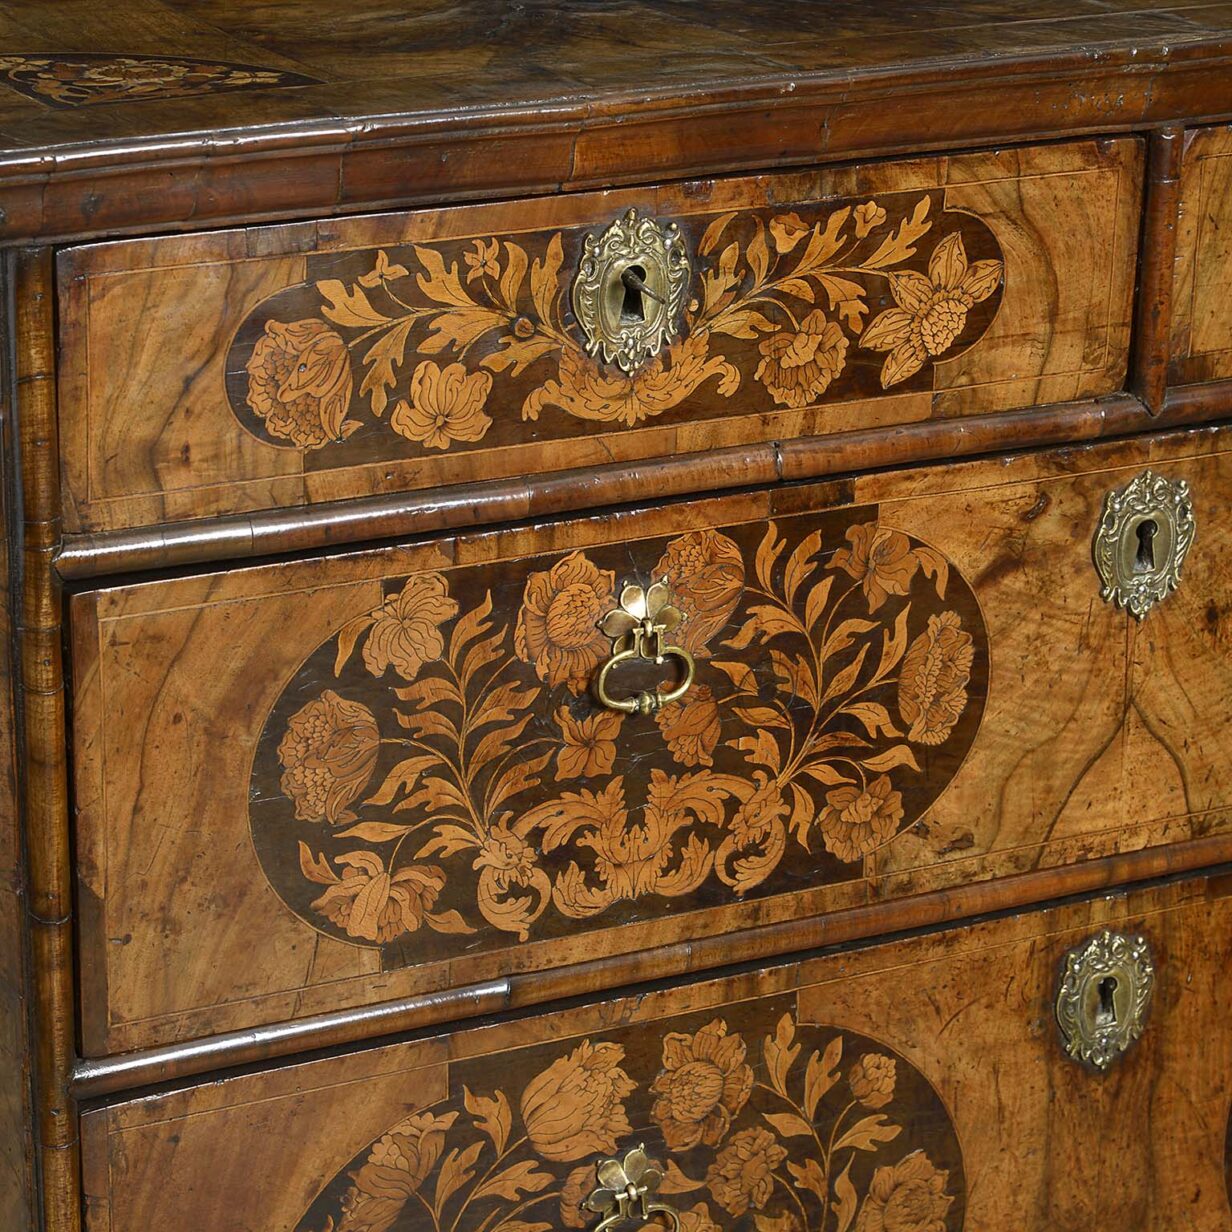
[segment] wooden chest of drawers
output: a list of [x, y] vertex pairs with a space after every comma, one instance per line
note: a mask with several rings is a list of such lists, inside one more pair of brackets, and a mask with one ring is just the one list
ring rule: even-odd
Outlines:
[[1232, 1225], [1232, 879], [1232, 205], [1232, 19], [1225, 5], [1134, 6], [1123, 0], [804, 5], [677, 3], [307, 6], [121, 0], [111, 7], [38, 1], [0, 13], [0, 281], [3, 285], [0, 797], [0, 1227], [20, 1232], [614, 1232], [652, 1224], [672, 1232], [1215, 1232]]

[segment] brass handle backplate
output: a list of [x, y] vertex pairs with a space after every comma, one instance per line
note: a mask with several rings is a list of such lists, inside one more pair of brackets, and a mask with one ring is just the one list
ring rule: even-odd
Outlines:
[[1139, 621], [1180, 584], [1182, 566], [1194, 539], [1196, 527], [1188, 484], [1182, 480], [1172, 481], [1147, 470], [1126, 485], [1107, 494], [1093, 549], [1095, 563], [1103, 583], [1102, 598], [1130, 611]]
[[671, 1232], [679, 1232], [681, 1224], [678, 1211], [657, 1197], [657, 1191], [665, 1176], [661, 1167], [647, 1157], [644, 1146], [638, 1146], [627, 1153], [622, 1161], [614, 1158], [602, 1160], [597, 1166], [598, 1187], [590, 1195], [584, 1204], [587, 1209], [603, 1216], [592, 1232], [604, 1232], [622, 1223], [635, 1220], [643, 1224], [648, 1223], [655, 1214], [665, 1216]]
[[586, 236], [583, 255], [572, 288], [572, 304], [590, 355], [599, 355], [628, 374], [656, 355], [674, 337], [691, 275], [691, 266], [682, 235], [675, 223], [662, 225], [631, 210], [601, 233]]
[[1154, 966], [1147, 940], [1140, 936], [1105, 931], [1067, 954], [1057, 994], [1056, 1014], [1067, 1054], [1104, 1072], [1143, 1034], [1154, 985]]
[[[681, 622], [682, 614], [671, 602], [666, 582], [660, 581], [645, 589], [636, 583], [629, 583], [622, 588], [619, 607], [608, 612], [599, 625], [613, 641], [613, 654], [601, 668], [595, 687], [598, 700], [606, 708], [627, 713], [652, 714], [684, 696], [694, 682], [695, 664], [691, 654], [683, 647], [666, 643], [666, 638]], [[670, 689], [644, 690], [630, 697], [614, 697], [609, 690], [609, 676], [620, 664], [639, 659], [661, 664], [670, 659], [676, 659], [681, 667], [679, 682]]]

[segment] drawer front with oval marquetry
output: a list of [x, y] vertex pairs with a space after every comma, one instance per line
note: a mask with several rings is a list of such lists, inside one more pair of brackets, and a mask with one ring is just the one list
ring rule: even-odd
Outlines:
[[[981, 925], [411, 1042], [402, 1042], [118, 1102], [83, 1117], [83, 1154], [88, 1232], [218, 1232], [239, 1227], [308, 1232], [549, 1232], [552, 1228], [632, 1231], [648, 1222], [679, 1232], [993, 1232], [1000, 1229], [1119, 1228], [1220, 1232], [1228, 1226], [1224, 1136], [1232, 1069], [1222, 978], [1232, 952], [1232, 905], [1226, 880], [1181, 884]], [[1088, 1061], [1069, 1047], [1076, 1012], [1105, 1048]], [[1124, 1016], [1124, 1030], [1100, 1017], [1109, 1005]]]
[[1162, 443], [1150, 476], [1139, 445], [1000, 461], [744, 495], [394, 548], [88, 592], [73, 598], [77, 822], [87, 1048], [106, 1051], [642, 949], [1217, 831], [1232, 793], [1221, 734], [1229, 715], [1225, 506], [1232, 473], [1224, 436], [1206, 433]]
[[815, 433], [971, 414], [1105, 394], [1120, 388], [1125, 370], [1140, 196], [1141, 142], [1128, 139], [506, 204], [90, 246], [61, 253], [61, 416], [68, 529], [102, 530], [693, 451]]

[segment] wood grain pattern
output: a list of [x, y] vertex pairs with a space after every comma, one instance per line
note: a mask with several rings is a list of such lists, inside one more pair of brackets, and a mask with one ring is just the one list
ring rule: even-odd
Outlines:
[[1232, 145], [1232, 128], [1210, 127], [1192, 132], [1188, 137], [1182, 167], [1181, 199], [1174, 281], [1174, 312], [1171, 340], [1170, 382], [1176, 386], [1232, 377], [1232, 311], [1228, 306], [1226, 289], [1232, 276]]
[[1082, 450], [1090, 442], [1127, 436], [1151, 425], [1161, 431], [1222, 420], [1232, 388], [1232, 381], [1174, 388], [1155, 417], [1133, 394], [946, 421], [927, 421], [890, 430], [873, 429], [716, 450], [707, 453], [558, 472], [550, 476], [460, 485], [445, 491], [397, 494], [318, 504], [306, 509], [218, 517], [139, 530], [65, 536], [55, 561], [58, 574], [69, 583], [119, 573], [204, 564], [486, 525], [503, 521], [554, 516], [582, 509], [630, 503], [649, 488], [665, 500], [703, 490], [712, 494], [752, 485], [873, 471], [895, 463], [967, 458], [1020, 446], [1046, 447], [1069, 443]]
[[[87, 1055], [121, 1051], [538, 969], [1223, 832], [1227, 799], [1219, 778], [1181, 802], [1165, 776], [1140, 775], [1129, 753], [1133, 638], [1127, 617], [1101, 603], [1088, 545], [1105, 494], [1145, 466], [1141, 446], [1129, 443], [1086, 451], [906, 471], [302, 562], [86, 592], [73, 600], [75, 733]], [[698, 553], [715, 607], [700, 679], [715, 700], [731, 697], [741, 664], [753, 670], [760, 703], [776, 697], [774, 657], [748, 614], [734, 621], [733, 568], [758, 589], [756, 556], [770, 520], [791, 545], [814, 533], [823, 568], [801, 584], [797, 603], [825, 612], [824, 577], [843, 579], [874, 521], [878, 564], [851, 595], [877, 657], [881, 586], [932, 613], [910, 637], [945, 658], [943, 621], [955, 619], [972, 652], [951, 680], [964, 701], [982, 696], [981, 618], [992, 666], [979, 734], [956, 772], [961, 726], [931, 744], [900, 696], [889, 704], [909, 760], [887, 748], [874, 774], [837, 773], [896, 798], [856, 805], [835, 778], [807, 802], [788, 789], [786, 748], [718, 745], [750, 738], [735, 710], [689, 723], [568, 739], [571, 725], [597, 722], [583, 694], [601, 656], [579, 616], [600, 573], [648, 576], [661, 558]], [[517, 736], [541, 782], [496, 812], [472, 817], [492, 849], [467, 855], [454, 834], [395, 895], [387, 853], [411, 826], [451, 812], [425, 763], [394, 773], [400, 755], [375, 743], [396, 729], [414, 737], [438, 656], [490, 588], [494, 629], [522, 623], [524, 642], [502, 652], [535, 702], [506, 697], [512, 717], [530, 707]], [[731, 876], [672, 914], [633, 855], [558, 836], [545, 874], [544, 845], [521, 821], [571, 787], [561, 767], [594, 760], [587, 788], [602, 797], [634, 763], [645, 770], [682, 779], [699, 770], [699, 750], [737, 780], [695, 855], [716, 860], [725, 835], [756, 868], [798, 807], [800, 826], [818, 825], [806, 864], [793, 857], [790, 886]], [[1193, 483], [1205, 575], [1190, 593], [1223, 604], [1221, 503], [1232, 477], [1224, 434], [1206, 430], [1160, 441], [1150, 464]], [[1168, 746], [1186, 774], [1220, 758], [1219, 619], [1182, 674], [1212, 682], [1190, 705], [1202, 711], [1202, 740]], [[553, 902], [579, 903], [573, 860], [591, 888], [634, 877], [612, 917], [555, 919], [549, 940], [536, 922], [550, 884]], [[968, 582], [981, 616], [945, 617], [923, 572], [905, 556], [914, 540], [931, 547], [947, 571], [945, 609], [961, 613]], [[449, 911], [445, 927], [480, 927], [442, 953], [423, 912]], [[406, 722], [387, 728], [384, 709], [382, 675], [405, 691]], [[1147, 722], [1173, 718], [1174, 704], [1144, 687], [1136, 693]], [[870, 843], [848, 851], [844, 827], [865, 807]], [[526, 621], [560, 599], [551, 634], [542, 645]], [[883, 734], [852, 722], [868, 754], [880, 760]], [[625, 817], [632, 795], [609, 818], [630, 842], [641, 825]], [[501, 892], [475, 913], [486, 866]], [[485, 788], [464, 772], [451, 797]], [[429, 703], [440, 736], [448, 702]], [[748, 792], [761, 782], [762, 792], [755, 824]]]
[[[31, 1227], [35, 1174], [29, 1011], [28, 945], [25, 895], [26, 886], [19, 806], [16, 704], [17, 673], [13, 659], [14, 608], [11, 590], [13, 512], [7, 483], [0, 486], [0, 614], [0, 1226], [22, 1232]], [[13, 452], [13, 407], [16, 400], [15, 375], [7, 361], [0, 365], [0, 397], [3, 407], [3, 428], [0, 432], [0, 471], [7, 476]], [[0, 275], [0, 290], [6, 297], [11, 287], [12, 267], [6, 263]]]
[[[436, 1227], [425, 1207], [439, 1205], [444, 1228], [523, 1207], [520, 1219], [568, 1227], [582, 1224], [574, 1204], [596, 1159], [644, 1141], [653, 1157], [673, 1163], [668, 1199], [686, 1211], [687, 1225], [749, 1227], [792, 1211], [832, 1230], [855, 1200], [857, 1228], [872, 1229], [893, 1192], [915, 1179], [901, 1228], [1000, 1232], [1008, 1210], [1023, 1232], [1114, 1226], [1153, 1232], [1216, 1232], [1228, 1223], [1224, 1139], [1232, 1062], [1224, 1031], [1223, 969], [1232, 955], [1232, 888], [1225, 877], [1107, 898], [729, 977], [255, 1073], [112, 1105], [85, 1115], [85, 1180], [91, 1232], [135, 1232], [155, 1219], [170, 1232], [229, 1224], [238, 1209], [249, 1226], [276, 1229]], [[1063, 1056], [1052, 1011], [1057, 975], [1066, 951], [1106, 926], [1147, 936], [1158, 972], [1146, 1034], [1109, 1074], [1099, 1077]], [[843, 1135], [807, 1137], [793, 1115], [830, 1129], [839, 1116], [869, 1132], [866, 1150], [837, 1145]], [[1109, 1135], [1109, 1125], [1150, 1125], [1150, 1133]], [[474, 1192], [484, 1174], [501, 1180], [484, 1195]], [[822, 1171], [822, 1150], [839, 1166]]]
[[[446, 5], [424, 0], [390, 11], [284, 2], [257, 6], [128, 0], [100, 9], [84, 0], [33, 0], [0, 12], [0, 52], [18, 60], [62, 56], [62, 72], [80, 90], [82, 53], [248, 65], [270, 74], [263, 88], [159, 97], [143, 67], [119, 76], [108, 103], [56, 109], [48, 98], [0, 86], [0, 239], [59, 238], [302, 215], [321, 216], [413, 203], [450, 202], [828, 161], [1146, 128], [1229, 113], [1224, 64], [1232, 25], [1223, 4], [1143, 6], [1136, 0], [1088, 0], [1023, 7], [1018, 0], [949, 4], [936, 0], [901, 12], [855, 0], [802, 11], [722, 2], [611, 0], [598, 13], [553, 1]], [[288, 88], [289, 73], [321, 82]]]
[[60, 536], [52, 252], [46, 248], [20, 249], [15, 258], [14, 324], [23, 557], [16, 644], [20, 660], [20, 717], [22, 725], [23, 830], [27, 871], [26, 911], [31, 951], [33, 1065], [36, 1079], [33, 1122], [38, 1151], [39, 1210], [46, 1232], [76, 1232], [81, 1224], [77, 1109], [68, 1089], [77, 1038], [74, 968], [74, 916], [69, 827], [66, 695], [62, 646], [64, 632], [62, 595], [51, 563]]
[[1153, 414], [1161, 412], [1167, 392], [1168, 370], [1171, 359], [1173, 303], [1181, 188], [1181, 174], [1185, 145], [1185, 130], [1179, 126], [1152, 132], [1148, 147], [1148, 180], [1142, 231], [1136, 325], [1131, 364], [1131, 387]]
[[[63, 314], [61, 405], [69, 530], [118, 528], [661, 455], [693, 453], [740, 443], [979, 413], [1111, 393], [1125, 378], [1142, 155], [1140, 142], [1116, 141], [956, 157], [786, 177], [712, 182], [623, 193], [83, 248], [61, 255]], [[629, 209], [682, 224], [695, 265], [682, 339], [632, 378], [583, 354], [577, 325], [564, 307], [584, 236]]]

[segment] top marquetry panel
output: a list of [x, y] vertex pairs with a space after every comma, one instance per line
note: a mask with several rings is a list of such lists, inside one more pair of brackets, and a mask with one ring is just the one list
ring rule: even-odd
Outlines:
[[[60, 417], [66, 530], [99, 532], [585, 467], [847, 430], [972, 415], [1110, 394], [1124, 386], [1141, 193], [1142, 143], [1124, 138], [784, 175], [699, 182], [645, 189], [79, 247], [60, 254]], [[589, 345], [584, 291], [595, 243], [632, 215], [675, 237], [683, 266], [652, 295], [675, 294], [677, 309], [661, 350], [628, 366]]]
[[867, 0], [785, 6], [771, 0], [613, 0], [600, 6], [536, 0], [444, 5], [437, 0], [360, 7], [327, 0], [238, 5], [218, 0], [34, 0], [0, 6], [0, 242], [89, 236], [299, 215], [318, 216], [407, 204], [635, 183], [730, 171], [1135, 129], [1228, 111], [1226, 56], [1232, 33], [1227, 5], [1145, 6], [1137, 0], [937, 0], [900, 7]]
[[1145, 6], [1137, 0], [997, 0], [987, 3], [932, 1], [898, 8], [862, 0], [785, 7], [774, 0], [615, 0], [600, 7], [541, 0], [460, 5], [418, 0], [391, 6], [356, 6], [331, 0], [238, 6], [226, 0], [121, 0], [105, 6], [85, 0], [32, 0], [0, 11], [0, 150], [21, 150], [150, 139], [284, 122], [355, 121], [394, 114], [421, 115], [587, 100], [606, 107], [627, 98], [812, 74], [909, 73], [929, 65], [1044, 57], [1079, 48], [1133, 48], [1141, 62], [1229, 34], [1228, 12], [1218, 5]]

